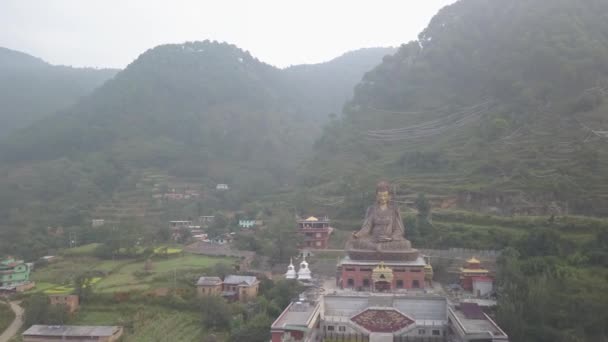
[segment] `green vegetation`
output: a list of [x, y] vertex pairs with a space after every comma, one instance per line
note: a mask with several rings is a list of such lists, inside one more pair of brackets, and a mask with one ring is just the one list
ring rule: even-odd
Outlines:
[[546, 214], [550, 212], [589, 215], [606, 215], [608, 174], [600, 171], [608, 168], [607, 138], [594, 131], [606, 130], [605, 113], [607, 107], [605, 87], [608, 83], [608, 39], [601, 32], [607, 25], [603, 15], [608, 9], [608, 4], [600, 1], [512, 1], [507, 4], [483, 0], [458, 1], [441, 10], [416, 40], [402, 46], [397, 53], [384, 59], [383, 63], [368, 73], [357, 87], [352, 101], [346, 105], [343, 117], [330, 123], [315, 145], [314, 156], [300, 172], [302, 184], [308, 187], [311, 198], [327, 203], [341, 195], [340, 213], [359, 213], [360, 199], [350, 198], [370, 189], [370, 184], [380, 178], [388, 178], [397, 185], [403, 201], [413, 201], [419, 192], [449, 200], [454, 199], [459, 205], [475, 210], [492, 207], [504, 214]]
[[11, 324], [15, 317], [15, 315], [8, 304], [9, 303], [1, 302], [0, 305], [0, 334]]
[[203, 272], [219, 264], [229, 267], [233, 266], [234, 260], [230, 258], [210, 257], [188, 254], [182, 256], [173, 256], [169, 258], [153, 258], [150, 263], [151, 269], [146, 271], [146, 260], [123, 259], [114, 261], [110, 260], [103, 260], [91, 257], [68, 257], [37, 270], [32, 275], [32, 280], [37, 281], [37, 287], [30, 292], [42, 292], [46, 294], [63, 294], [75, 292], [74, 280], [82, 274], [91, 274], [89, 281], [95, 292], [101, 293], [106, 292], [111, 293], [119, 291], [144, 290], [162, 287], [172, 287], [175, 279], [182, 279], [186, 275]]
[[39, 59], [20, 52], [0, 47], [0, 73], [4, 76], [0, 83], [0, 102], [2, 106], [0, 110], [0, 136], [5, 136], [18, 130], [40, 119], [51, 115], [76, 103], [80, 97], [87, 95], [107, 80], [112, 78], [119, 70], [108, 69], [74, 68], [63, 66], [53, 66]]

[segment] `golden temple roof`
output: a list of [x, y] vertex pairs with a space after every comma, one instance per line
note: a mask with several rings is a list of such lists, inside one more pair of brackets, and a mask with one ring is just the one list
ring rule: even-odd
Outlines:
[[467, 263], [478, 264], [480, 263], [480, 261], [474, 257], [473, 257], [469, 259], [468, 258]]

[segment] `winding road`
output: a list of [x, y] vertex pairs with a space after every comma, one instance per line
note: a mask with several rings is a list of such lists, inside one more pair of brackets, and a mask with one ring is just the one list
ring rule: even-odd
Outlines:
[[0, 336], [0, 342], [8, 342], [12, 337], [18, 333], [23, 323], [23, 319], [24, 309], [19, 306], [19, 302], [15, 301], [9, 303], [11, 308], [16, 316], [11, 324]]

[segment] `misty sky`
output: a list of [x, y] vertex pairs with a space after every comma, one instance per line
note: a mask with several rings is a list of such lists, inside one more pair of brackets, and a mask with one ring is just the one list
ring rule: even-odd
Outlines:
[[440, 8], [456, 0], [310, 0], [300, 1], [278, 0], [180, 0], [172, 1], [136, 0], [1, 0], [0, 5], [0, 46], [25, 52], [55, 64], [78, 66], [111, 67], [123, 68], [146, 50], [160, 44], [209, 39], [229, 42], [249, 51], [262, 61], [281, 67], [296, 64], [323, 62], [348, 51], [363, 47], [396, 46], [414, 39]]

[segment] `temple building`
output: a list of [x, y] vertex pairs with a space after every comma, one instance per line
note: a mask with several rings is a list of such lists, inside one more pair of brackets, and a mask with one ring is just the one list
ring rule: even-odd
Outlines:
[[466, 261], [467, 262], [466, 266], [460, 269], [460, 285], [464, 290], [472, 292], [478, 296], [484, 296], [493, 291], [493, 283], [494, 279], [490, 275], [490, 271], [482, 267], [480, 261], [474, 257]]
[[[390, 200], [391, 185], [386, 182], [379, 182], [376, 191], [376, 204], [368, 208], [363, 225], [359, 231], [353, 233], [346, 245], [346, 256], [337, 263], [335, 289], [325, 288], [319, 291], [313, 287], [308, 288], [308, 296], [301, 296], [299, 300], [292, 302], [273, 323], [271, 327], [272, 342], [358, 341], [375, 342], [508, 342], [508, 335], [475, 303], [454, 303], [441, 291], [435, 290], [432, 282], [433, 268], [405, 237], [405, 228], [398, 209]], [[488, 276], [473, 258], [462, 272], [466, 279], [471, 278], [471, 289], [473, 285], [473, 277]], [[308, 264], [303, 259], [297, 276], [309, 274]], [[286, 275], [293, 276], [293, 262]]]
[[333, 229], [330, 225], [330, 221], [327, 217], [321, 218], [311, 216], [305, 219], [297, 219], [297, 232], [303, 236], [303, 244], [301, 247], [305, 249], [326, 249], [328, 246], [328, 241]]

